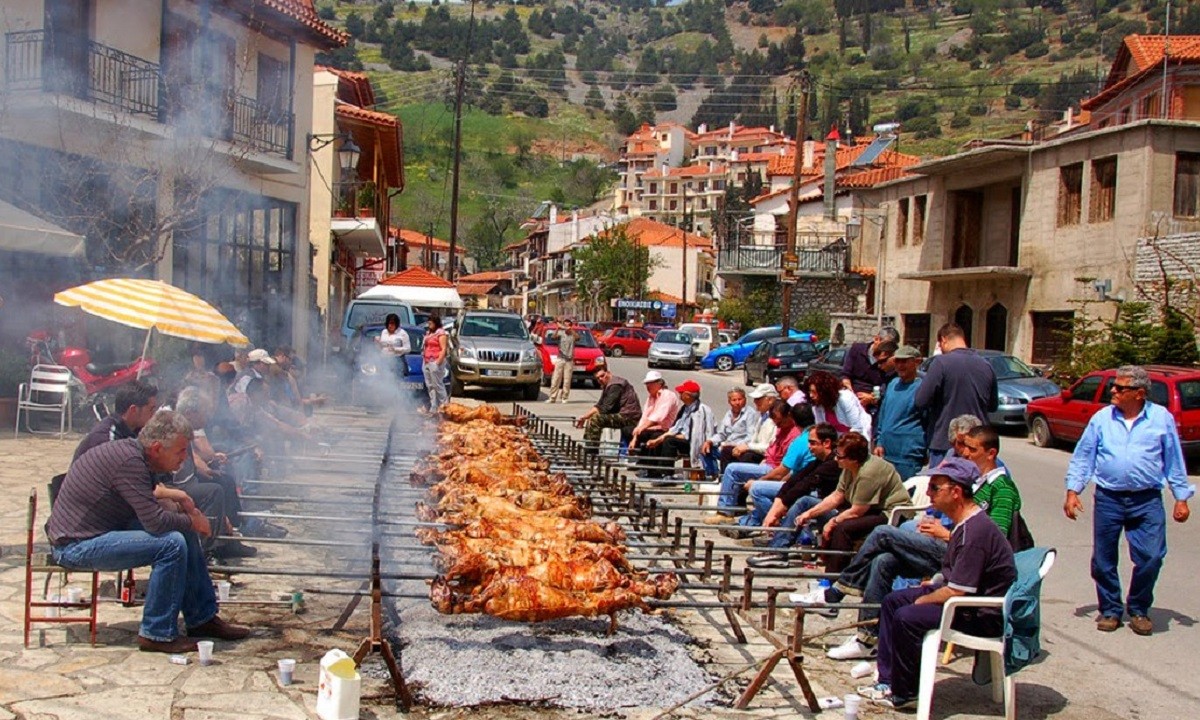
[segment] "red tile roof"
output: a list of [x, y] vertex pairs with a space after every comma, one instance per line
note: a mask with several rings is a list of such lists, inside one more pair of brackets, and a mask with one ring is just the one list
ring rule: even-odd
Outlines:
[[477, 282], [460, 281], [456, 284], [456, 288], [460, 296], [482, 296], [492, 294], [497, 289], [498, 283], [485, 281]]
[[288, 21], [288, 25], [299, 25], [318, 46], [324, 48], [334, 48], [346, 45], [349, 39], [347, 34], [328, 25], [319, 18], [310, 0], [241, 0], [240, 4], [246, 7], [252, 17], [256, 7], [265, 7]]
[[[407, 245], [425, 247], [428, 243], [434, 250], [443, 251], [449, 251], [449, 242], [434, 237], [430, 238], [423, 234], [409, 229], [393, 227], [389, 229], [391, 236], [398, 238]], [[457, 252], [462, 252], [460, 248]]]
[[379, 284], [383, 285], [394, 286], [440, 288], [455, 288], [454, 284], [420, 267], [411, 267], [405, 270], [384, 278]]
[[[715, 164], [710, 171], [707, 164], [695, 164], [684, 166], [667, 168], [666, 176], [671, 177], [693, 177], [707, 175], [724, 175], [727, 171], [727, 166], [722, 164]], [[659, 169], [647, 171], [643, 176], [645, 178], [663, 177], [663, 172]]]
[[895, 166], [887, 167], [873, 168], [847, 175], [836, 180], [836, 187], [855, 188], [868, 188], [884, 182], [915, 175], [906, 171], [905, 167]]
[[511, 279], [512, 275], [512, 271], [506, 270], [498, 271], [486, 271], [460, 276], [459, 280], [463, 282], [497, 282]]
[[[389, 114], [366, 109], [345, 103], [338, 103], [335, 108], [335, 115], [347, 125], [355, 141], [365, 153], [374, 153], [380, 160], [388, 188], [403, 188], [404, 182], [402, 151], [402, 129], [398, 118]], [[372, 162], [360, 163], [360, 172], [367, 175], [360, 179], [372, 179]]]
[[678, 228], [645, 218], [636, 218], [618, 227], [622, 227], [629, 238], [641, 245], [649, 247], [682, 247], [685, 236], [689, 247], [704, 249], [712, 246], [712, 241], [708, 238], [692, 233], [686, 233]]
[[682, 304], [683, 302], [682, 298], [659, 290], [655, 290], [647, 293], [647, 299], [652, 300], [656, 300], [660, 302], [678, 304]]
[[1104, 88], [1096, 95], [1083, 101], [1080, 105], [1082, 110], [1093, 110], [1103, 105], [1162, 66], [1165, 50], [1170, 62], [1191, 64], [1200, 63], [1200, 35], [1179, 35], [1170, 37], [1141, 35], [1128, 35], [1118, 50]]

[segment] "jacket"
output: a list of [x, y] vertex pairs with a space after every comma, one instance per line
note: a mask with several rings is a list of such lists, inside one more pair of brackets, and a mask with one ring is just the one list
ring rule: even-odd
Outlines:
[[689, 424], [687, 435], [689, 439], [689, 456], [693, 467], [703, 467], [702, 446], [713, 434], [715, 427], [715, 418], [711, 408], [705, 404], [697, 401], [697, 407], [686, 420]]
[[1035, 660], [1040, 653], [1040, 593], [1042, 581], [1039, 571], [1048, 553], [1053, 552], [1052, 548], [1037, 547], [1014, 554], [1017, 576], [1006, 594], [1004, 604], [1004, 652], [1005, 674], [1010, 676]]

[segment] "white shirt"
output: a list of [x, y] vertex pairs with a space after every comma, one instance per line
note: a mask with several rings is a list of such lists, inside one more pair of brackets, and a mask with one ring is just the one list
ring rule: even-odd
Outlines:
[[389, 349], [392, 354], [403, 355], [410, 353], [412, 349], [410, 339], [406, 331], [402, 327], [397, 327], [396, 333], [392, 333], [385, 327], [382, 331], [379, 337], [380, 344]]

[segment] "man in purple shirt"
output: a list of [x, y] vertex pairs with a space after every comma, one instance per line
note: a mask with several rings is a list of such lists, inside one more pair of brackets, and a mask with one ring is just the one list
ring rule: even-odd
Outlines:
[[[199, 538], [212, 533], [207, 519], [184, 492], [154, 485], [153, 473], [174, 473], [184, 461], [193, 430], [181, 415], [165, 410], [155, 415], [142, 429], [137, 437], [107, 442], [83, 454], [71, 465], [53, 505], [47, 527], [54, 560], [68, 569], [110, 571], [152, 566], [138, 638], [139, 649], [151, 652], [181, 653], [196, 650], [196, 636], [235, 640], [248, 636], [249, 629], [228, 624], [217, 615], [217, 604]], [[182, 611], [188, 637], [179, 637], [177, 622]]]

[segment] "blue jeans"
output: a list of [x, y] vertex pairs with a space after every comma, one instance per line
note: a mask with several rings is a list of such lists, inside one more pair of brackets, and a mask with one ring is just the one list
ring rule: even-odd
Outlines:
[[[1153, 590], [1167, 552], [1164, 508], [1161, 490], [1117, 492], [1097, 487], [1095, 494], [1093, 529], [1094, 544], [1091, 566], [1091, 575], [1096, 584], [1099, 609], [1102, 615], [1121, 618], [1125, 609], [1132, 616], [1147, 616], [1153, 601]], [[1125, 533], [1133, 568], [1128, 596], [1123, 606], [1118, 568], [1119, 537], [1123, 529]]]
[[777, 495], [783, 483], [779, 481], [767, 481], [759, 479], [753, 481], [749, 494], [749, 500], [753, 507], [747, 514], [739, 518], [739, 524], [752, 527], [761, 526]]
[[[803, 513], [819, 504], [821, 499], [813, 495], [808, 495], [802, 497], [794, 503], [779, 524], [783, 528], [796, 529], [796, 519]], [[797, 543], [799, 536], [799, 532], [776, 532], [772, 534], [769, 546], [773, 548], [785, 549]], [[835, 509], [827, 512], [816, 518], [820, 527], [822, 527], [839, 512]]]
[[765, 464], [737, 463], [732, 463], [726, 467], [721, 479], [721, 492], [718, 502], [718, 508], [726, 509], [724, 514], [733, 514], [732, 508], [739, 506], [739, 498], [746, 482], [752, 480], [760, 478], [772, 469]]
[[[934, 575], [940, 570], [947, 547], [947, 543], [908, 529], [885, 525], [873, 529], [857, 553], [836, 580], [838, 589], [849, 594], [861, 594], [864, 603], [880, 603], [891, 592], [896, 577], [921, 578]], [[872, 609], [859, 610], [859, 622], [877, 618], [880, 611]], [[860, 635], [873, 636], [877, 631], [874, 625], [860, 628]]]
[[197, 533], [173, 531], [157, 536], [141, 530], [110, 531], [96, 537], [53, 548], [53, 555], [56, 562], [70, 569], [108, 571], [125, 570], [148, 565], [152, 567], [139, 633], [143, 638], [163, 642], [174, 640], [179, 634], [177, 622], [181, 610], [187, 628], [203, 625], [217, 615], [217, 605], [213, 587]]

